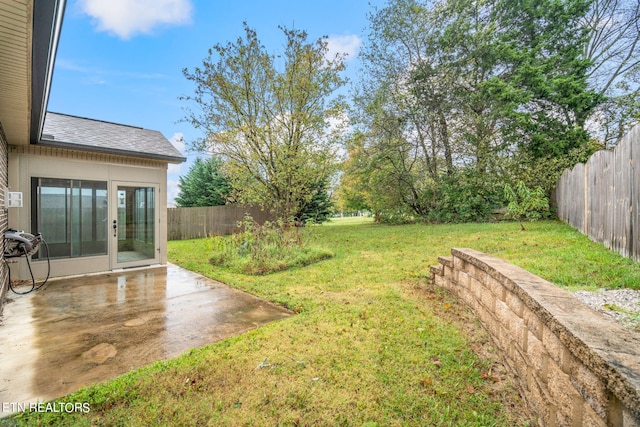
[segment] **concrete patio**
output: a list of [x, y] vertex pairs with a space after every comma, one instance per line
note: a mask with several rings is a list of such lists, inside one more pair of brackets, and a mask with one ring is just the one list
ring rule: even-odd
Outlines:
[[94, 384], [156, 361], [174, 357], [192, 348], [199, 347], [252, 329], [269, 322], [291, 316], [291, 312], [260, 299], [174, 265], [50, 281], [42, 290], [26, 295], [7, 294], [13, 301], [5, 305], [0, 321], [0, 402], [33, 402], [53, 399], [70, 393], [86, 385]]

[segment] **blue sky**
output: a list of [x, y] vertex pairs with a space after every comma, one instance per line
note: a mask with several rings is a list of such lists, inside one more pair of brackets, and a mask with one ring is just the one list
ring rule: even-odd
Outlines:
[[307, 30], [311, 39], [329, 35], [330, 48], [350, 54], [346, 74], [352, 81], [357, 78], [357, 51], [366, 35], [367, 15], [375, 5], [384, 6], [385, 0], [279, 0], [263, 1], [173, 0], [68, 0], [56, 61], [48, 109], [56, 112], [132, 125], [160, 131], [189, 159], [181, 165], [169, 165], [168, 188], [170, 204], [177, 193], [178, 176], [186, 173], [198, 153], [186, 153], [184, 145], [178, 142], [181, 136], [188, 141], [199, 136], [187, 123], [182, 123], [184, 103], [177, 97], [191, 94], [194, 86], [183, 77], [182, 69], [198, 66], [214, 44], [234, 40], [243, 34], [243, 20], [256, 30], [263, 44], [274, 52], [281, 51], [284, 40], [278, 25]]

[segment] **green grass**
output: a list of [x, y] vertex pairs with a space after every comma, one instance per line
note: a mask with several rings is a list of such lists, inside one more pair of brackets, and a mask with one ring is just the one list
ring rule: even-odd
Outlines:
[[[499, 256], [564, 287], [579, 289], [637, 287], [640, 282], [640, 265], [610, 252], [565, 225], [550, 221], [529, 224], [523, 233], [517, 223], [486, 224], [385, 226], [366, 224], [319, 227], [318, 240], [334, 251], [335, 257], [311, 265], [264, 276], [246, 276], [212, 266], [206, 240], [174, 241], [169, 243], [169, 258], [175, 263], [295, 310], [299, 315], [190, 352], [167, 362], [161, 362], [64, 398], [68, 402], [90, 401], [92, 410], [86, 415], [30, 414], [12, 420], [29, 425], [161, 425], [298, 426], [307, 425], [368, 426], [498, 426], [524, 425], [522, 404], [505, 378], [486, 338], [467, 311], [451, 296], [424, 283], [438, 255], [447, 255], [452, 247], [468, 247]], [[471, 349], [484, 351], [482, 360]]]
[[372, 216], [359, 216], [357, 217], [344, 217], [330, 218], [328, 222], [322, 224], [326, 226], [343, 225], [354, 225], [369, 224], [373, 224], [374, 220]]

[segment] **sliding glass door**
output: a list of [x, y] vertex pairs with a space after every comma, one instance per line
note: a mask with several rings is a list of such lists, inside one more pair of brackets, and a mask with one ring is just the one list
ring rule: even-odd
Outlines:
[[158, 185], [117, 182], [113, 182], [111, 194], [112, 200], [110, 231], [112, 246], [111, 256], [113, 268], [120, 268], [154, 264], [159, 262], [159, 246], [158, 237], [159, 229], [158, 212], [159, 208], [158, 195]]
[[[101, 181], [32, 177], [31, 182], [31, 230], [26, 230], [33, 233], [41, 232], [48, 244], [50, 258], [70, 258], [103, 255], [107, 255], [107, 240], [108, 236], [107, 223], [108, 218], [107, 199], [107, 181]], [[44, 255], [40, 252], [34, 255], [35, 260]]]

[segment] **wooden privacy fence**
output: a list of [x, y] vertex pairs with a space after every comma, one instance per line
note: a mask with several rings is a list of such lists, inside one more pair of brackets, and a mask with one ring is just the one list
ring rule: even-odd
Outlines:
[[555, 192], [555, 199], [559, 218], [568, 223], [597, 242], [604, 243], [607, 247], [635, 260], [640, 261], [640, 223], [639, 219], [640, 207], [640, 166], [635, 166], [635, 162], [640, 161], [640, 123], [625, 136], [613, 151], [604, 150], [594, 153], [586, 164], [577, 164], [572, 170], [566, 169], [559, 179]]
[[234, 233], [239, 230], [237, 226], [238, 222], [242, 220], [246, 214], [251, 215], [255, 221], [261, 224], [271, 219], [271, 215], [267, 212], [258, 207], [252, 207], [233, 205], [227, 205], [223, 206], [201, 207], [171, 208], [167, 208], [168, 240], [179, 240], [206, 237], [212, 235], [222, 235]]

